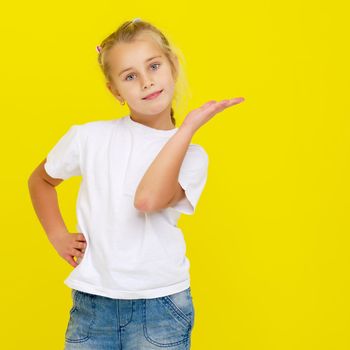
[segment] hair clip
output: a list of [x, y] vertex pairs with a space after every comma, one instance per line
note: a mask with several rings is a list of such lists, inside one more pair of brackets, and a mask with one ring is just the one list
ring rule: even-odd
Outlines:
[[101, 46], [97, 45], [99, 46], [96, 46], [97, 53], [98, 51], [99, 53], [102, 49]]
[[134, 18], [132, 21], [132, 23], [139, 22], [141, 21], [141, 18]]

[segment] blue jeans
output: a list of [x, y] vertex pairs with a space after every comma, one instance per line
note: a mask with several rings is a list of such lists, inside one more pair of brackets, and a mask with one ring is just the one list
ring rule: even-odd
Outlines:
[[65, 350], [148, 350], [164, 348], [171, 350], [190, 350], [191, 334], [194, 323], [194, 307], [190, 287], [186, 290], [170, 295], [148, 299], [116, 299], [88, 293], [72, 289], [72, 295], [73, 303], [68, 324], [65, 335]]

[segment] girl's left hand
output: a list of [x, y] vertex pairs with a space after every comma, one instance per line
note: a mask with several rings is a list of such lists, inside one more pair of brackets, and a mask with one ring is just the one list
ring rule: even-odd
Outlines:
[[220, 101], [213, 100], [206, 103], [200, 107], [196, 109], [191, 111], [186, 117], [182, 124], [189, 127], [195, 132], [203, 125], [207, 122], [214, 116], [218, 113], [227, 108], [242, 102], [245, 100], [243, 97], [237, 97], [239, 98], [228, 99]]

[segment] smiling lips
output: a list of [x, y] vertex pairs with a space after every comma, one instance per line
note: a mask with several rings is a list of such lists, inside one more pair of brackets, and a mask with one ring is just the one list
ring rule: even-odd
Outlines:
[[146, 99], [148, 100], [156, 98], [163, 90], [159, 90], [161, 91], [158, 91], [147, 96], [142, 99]]

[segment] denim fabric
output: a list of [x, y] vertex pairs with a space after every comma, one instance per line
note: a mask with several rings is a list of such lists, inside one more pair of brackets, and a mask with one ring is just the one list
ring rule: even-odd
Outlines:
[[194, 306], [190, 288], [177, 293], [161, 297], [148, 299], [114, 299], [72, 289], [73, 304], [70, 310], [70, 316], [65, 335], [65, 350], [147, 350], [165, 348], [171, 350], [186, 350], [190, 349], [192, 331], [194, 324]]

